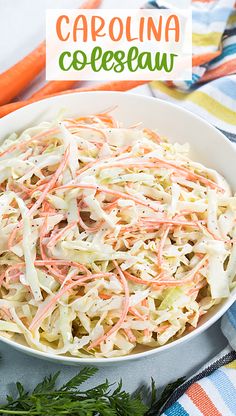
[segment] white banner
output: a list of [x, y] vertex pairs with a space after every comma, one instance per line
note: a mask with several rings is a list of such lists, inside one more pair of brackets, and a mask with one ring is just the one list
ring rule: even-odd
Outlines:
[[190, 80], [192, 75], [192, 21], [190, 8], [180, 9], [151, 10], [145, 9], [120, 10], [83, 10], [57, 9], [47, 10], [46, 21], [46, 76], [47, 80]]

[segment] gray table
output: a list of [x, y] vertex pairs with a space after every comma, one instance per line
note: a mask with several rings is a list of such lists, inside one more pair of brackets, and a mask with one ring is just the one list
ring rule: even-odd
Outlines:
[[[227, 343], [221, 332], [219, 323], [217, 323], [207, 331], [191, 341], [179, 346], [172, 351], [158, 353], [156, 356], [133, 362], [100, 368], [98, 372], [89, 383], [90, 387], [100, 383], [107, 378], [111, 382], [118, 381], [121, 377], [123, 380], [124, 388], [131, 392], [135, 391], [139, 386], [145, 383], [149, 384], [152, 376], [156, 382], [157, 387], [160, 388], [182, 376], [188, 376], [192, 374], [208, 361], [221, 351], [225, 347]], [[29, 356], [17, 351], [1, 342], [0, 345], [0, 353], [3, 359], [0, 361], [1, 375], [0, 400], [5, 396], [6, 392], [12, 391], [12, 382], [19, 380], [29, 389], [36, 383], [40, 381], [44, 376], [59, 370], [61, 371], [61, 378], [63, 381], [78, 373], [79, 367], [60, 365]]]

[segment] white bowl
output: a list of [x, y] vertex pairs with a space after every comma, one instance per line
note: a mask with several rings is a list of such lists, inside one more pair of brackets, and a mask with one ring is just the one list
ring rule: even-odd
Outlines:
[[[46, 99], [22, 108], [0, 120], [0, 135], [1, 139], [13, 131], [18, 132], [42, 120], [50, 120], [56, 116], [61, 109], [65, 109], [68, 116], [93, 114], [117, 105], [117, 109], [114, 112], [115, 117], [126, 126], [142, 121], [146, 127], [157, 129], [160, 134], [168, 137], [170, 141], [176, 141], [182, 143], [191, 143], [191, 155], [196, 161], [200, 161], [208, 167], [214, 168], [226, 178], [235, 193], [236, 189], [236, 178], [235, 174], [236, 152], [232, 144], [216, 129], [200, 118], [191, 113], [172, 104], [153, 98], [130, 94], [114, 92], [90, 92], [88, 93], [74, 93]], [[31, 348], [19, 341], [9, 340], [0, 335], [0, 340], [25, 353], [60, 363], [74, 365], [88, 364], [99, 366], [109, 365], [142, 358], [156, 354], [160, 354], [167, 350], [172, 350], [181, 343], [188, 342], [208, 328], [223, 315], [236, 299], [236, 290], [234, 290], [228, 299], [210, 310], [201, 320], [200, 326], [192, 332], [173, 342], [160, 347], [118, 358], [88, 358], [84, 359], [66, 356], [59, 356], [38, 351]]]

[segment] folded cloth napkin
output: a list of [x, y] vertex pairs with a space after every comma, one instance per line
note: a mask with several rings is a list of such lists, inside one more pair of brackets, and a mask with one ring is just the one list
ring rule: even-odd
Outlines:
[[[159, 98], [173, 102], [197, 114], [221, 130], [233, 141], [236, 141], [236, 25], [236, 7], [235, 0], [194, 0], [191, 2], [193, 22], [193, 73], [191, 81], [179, 82], [162, 82], [156, 81], [151, 83], [153, 95]], [[146, 4], [145, 8], [165, 8], [168, 3], [166, 0], [158, 0], [156, 1], [150, 1]]]
[[162, 416], [236, 416], [236, 351], [230, 351], [226, 349], [222, 352], [220, 356], [215, 358], [214, 362], [205, 366], [201, 371], [176, 390], [167, 405]]
[[236, 302], [225, 315], [222, 319], [221, 326], [223, 332], [229, 342], [229, 346], [225, 349], [217, 356], [209, 362], [197, 373], [178, 388], [165, 405], [161, 416], [236, 416]]

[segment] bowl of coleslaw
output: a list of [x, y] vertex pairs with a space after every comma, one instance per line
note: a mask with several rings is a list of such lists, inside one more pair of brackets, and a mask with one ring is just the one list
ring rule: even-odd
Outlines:
[[180, 344], [191, 340], [219, 319], [236, 299], [235, 279], [236, 265], [236, 205], [235, 150], [232, 144], [216, 129], [195, 115], [174, 105], [156, 99], [130, 94], [105, 92], [67, 94], [43, 100], [20, 109], [0, 120], [0, 325], [0, 340], [28, 354], [67, 364], [89, 364], [103, 365], [146, 357], [171, 349]]

